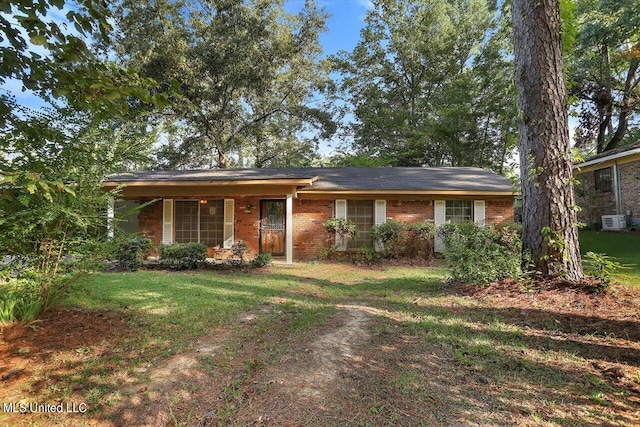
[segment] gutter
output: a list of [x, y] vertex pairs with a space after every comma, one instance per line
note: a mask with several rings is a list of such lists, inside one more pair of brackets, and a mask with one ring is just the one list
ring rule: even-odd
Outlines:
[[607, 161], [614, 160], [636, 154], [640, 154], [640, 148], [636, 148], [628, 151], [625, 151], [607, 156], [595, 159], [578, 164], [572, 166], [573, 169], [577, 169], [606, 162]]

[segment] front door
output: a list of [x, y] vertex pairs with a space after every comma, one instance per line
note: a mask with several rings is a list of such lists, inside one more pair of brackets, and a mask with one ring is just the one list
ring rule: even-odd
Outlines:
[[261, 200], [260, 209], [260, 253], [271, 253], [272, 255], [281, 256], [285, 255], [285, 200]]

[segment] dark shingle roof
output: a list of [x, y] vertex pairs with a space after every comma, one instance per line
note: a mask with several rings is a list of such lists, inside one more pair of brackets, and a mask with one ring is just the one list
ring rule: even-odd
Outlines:
[[619, 153], [623, 153], [627, 151], [630, 151], [634, 149], [640, 148], [640, 141], [620, 147], [612, 150], [606, 151], [590, 157], [583, 162], [589, 162], [597, 159], [611, 156]]
[[347, 167], [343, 168], [290, 168], [268, 169], [222, 169], [171, 171], [149, 171], [135, 172], [113, 175], [108, 178], [112, 182], [144, 181], [155, 182], [171, 181], [200, 182], [287, 179], [315, 179], [312, 185], [304, 188], [306, 190], [333, 190], [337, 191], [356, 190], [382, 191], [389, 190], [410, 190], [423, 191], [427, 190], [512, 191], [511, 183], [509, 179], [483, 169], [468, 167], [386, 167], [368, 168]]

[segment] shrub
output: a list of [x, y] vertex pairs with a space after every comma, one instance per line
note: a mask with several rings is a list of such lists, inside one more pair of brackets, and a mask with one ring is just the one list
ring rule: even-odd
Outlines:
[[117, 262], [120, 269], [128, 271], [134, 271], [139, 269], [143, 263], [143, 257], [152, 249], [152, 243], [149, 238], [133, 235], [123, 237], [114, 242], [115, 246], [113, 252], [113, 256]]
[[433, 223], [422, 222], [413, 224], [407, 229], [404, 246], [404, 256], [411, 258], [415, 258], [432, 259], [434, 252], [434, 239], [436, 227]]
[[228, 259], [228, 263], [232, 265], [242, 265], [246, 262], [244, 258], [246, 253], [249, 249], [247, 245], [243, 240], [239, 240], [238, 242], [232, 245], [231, 249], [232, 255]]
[[169, 268], [177, 270], [188, 269], [193, 269], [198, 267], [205, 262], [207, 254], [207, 246], [202, 243], [190, 242], [192, 243], [174, 243], [166, 245], [161, 245], [160, 250], [160, 264]]
[[270, 265], [272, 262], [272, 257], [271, 253], [261, 253], [256, 256], [252, 261], [252, 266], [255, 267], [262, 267]]
[[394, 220], [390, 220], [383, 224], [373, 226], [370, 232], [373, 239], [383, 247], [383, 256], [394, 258], [402, 257], [411, 258], [419, 258], [430, 259], [433, 255], [433, 240], [435, 233], [435, 226], [430, 223], [420, 223], [410, 224], [402, 223]]
[[12, 278], [7, 282], [0, 285], [0, 323], [6, 324], [14, 321], [27, 322], [32, 320], [72, 290], [72, 286], [80, 275], [67, 275], [59, 274], [53, 278], [48, 277], [31, 268], [27, 268], [19, 272], [17, 278]]
[[358, 232], [357, 227], [355, 223], [347, 219], [341, 218], [329, 218], [323, 225], [328, 232], [335, 232], [337, 241], [336, 242], [337, 245], [342, 245], [347, 243], [353, 237], [357, 236]]
[[610, 257], [604, 254], [591, 252], [587, 252], [584, 258], [585, 266], [585, 272], [589, 275], [597, 279], [599, 282], [596, 287], [597, 292], [606, 292], [610, 287], [612, 273], [624, 267], [616, 261], [614, 257]]
[[381, 245], [385, 256], [396, 258], [400, 256], [404, 253], [404, 242], [406, 237], [405, 226], [400, 222], [393, 220], [388, 220], [387, 222], [371, 227], [370, 234], [377, 245]]
[[441, 230], [445, 247], [443, 252], [445, 263], [451, 270], [453, 280], [482, 285], [508, 277], [516, 278], [522, 276], [522, 245], [519, 231], [513, 226], [506, 226], [502, 227], [492, 226], [481, 227], [471, 222], [462, 222], [464, 223], [445, 225]]

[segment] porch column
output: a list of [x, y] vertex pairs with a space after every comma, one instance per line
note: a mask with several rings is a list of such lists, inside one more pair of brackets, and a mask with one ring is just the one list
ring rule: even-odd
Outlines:
[[293, 206], [293, 198], [292, 194], [286, 194], [286, 224], [285, 228], [286, 264], [293, 264], [293, 212], [292, 214]]
[[110, 239], [114, 237], [114, 197], [112, 196], [108, 196], [107, 217], [107, 230], [108, 238], [111, 238]]

